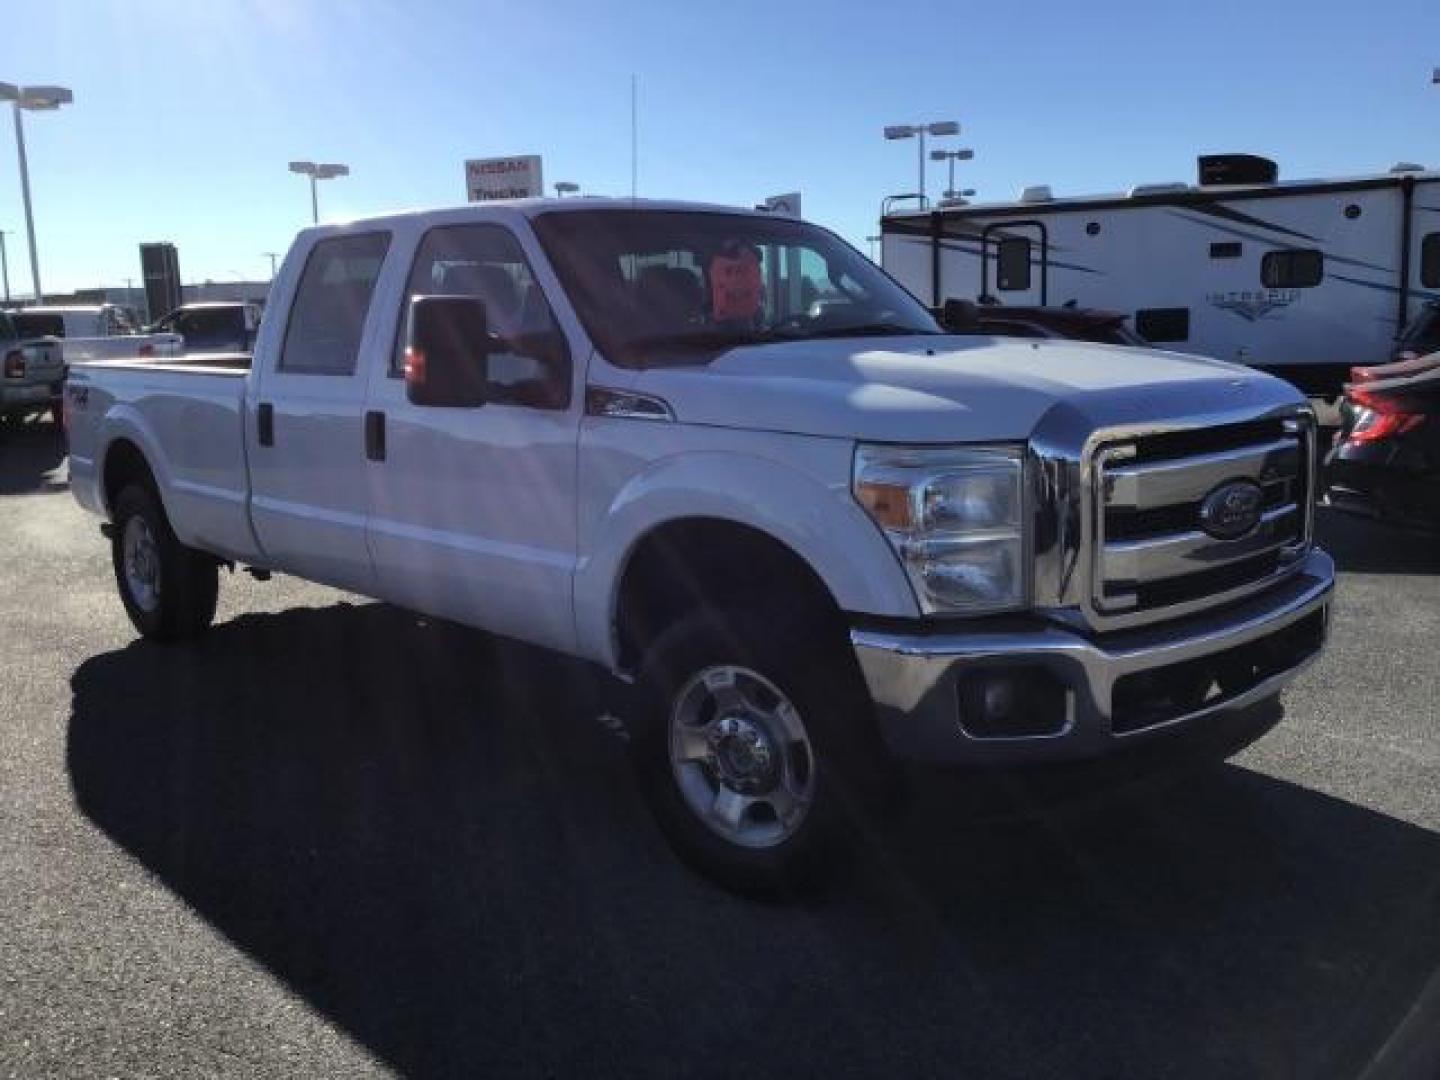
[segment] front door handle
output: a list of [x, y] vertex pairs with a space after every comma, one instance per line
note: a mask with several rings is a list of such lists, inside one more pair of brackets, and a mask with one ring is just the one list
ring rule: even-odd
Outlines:
[[385, 414], [380, 411], [368, 411], [365, 416], [365, 450], [367, 459], [374, 461], [384, 461], [386, 456], [386, 441]]
[[257, 439], [260, 446], [269, 447], [274, 446], [274, 412], [272, 403], [262, 402], [257, 405]]

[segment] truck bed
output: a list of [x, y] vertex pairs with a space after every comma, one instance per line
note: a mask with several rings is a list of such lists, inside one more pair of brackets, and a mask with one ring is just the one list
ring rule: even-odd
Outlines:
[[248, 413], [246, 391], [251, 357], [237, 354], [200, 354], [183, 357], [100, 361], [71, 365], [66, 393], [70, 418], [70, 481], [80, 503], [99, 512], [108, 513], [104, 480], [97, 463], [106, 460], [108, 448], [119, 438], [132, 442], [152, 468], [172, 526], [183, 543], [244, 562], [260, 558], [248, 515], [249, 490], [244, 437]]

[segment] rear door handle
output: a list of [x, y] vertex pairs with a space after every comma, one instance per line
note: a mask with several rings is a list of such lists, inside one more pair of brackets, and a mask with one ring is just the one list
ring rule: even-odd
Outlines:
[[384, 461], [386, 456], [386, 435], [385, 414], [380, 411], [368, 411], [365, 416], [365, 450], [367, 459], [374, 461]]
[[272, 403], [262, 402], [257, 405], [257, 439], [260, 446], [269, 447], [274, 446], [274, 415]]

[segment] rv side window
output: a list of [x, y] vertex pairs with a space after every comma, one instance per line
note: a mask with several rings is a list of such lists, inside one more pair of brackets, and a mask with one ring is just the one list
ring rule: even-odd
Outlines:
[[1031, 285], [1030, 258], [1031, 240], [1019, 236], [999, 240], [997, 251], [997, 288], [1002, 291], [1017, 291], [1028, 290]]
[[1440, 287], [1440, 232], [1427, 234], [1423, 237], [1421, 245], [1421, 262], [1420, 277], [1422, 286], [1426, 288], [1435, 288]]
[[1262, 284], [1268, 288], [1309, 288], [1319, 285], [1323, 277], [1323, 253], [1314, 249], [1294, 249], [1268, 252], [1263, 256], [1261, 270]]
[[1161, 308], [1157, 309], [1143, 309], [1136, 312], [1135, 321], [1136, 332], [1147, 341], [1153, 343], [1184, 341], [1188, 340], [1190, 335], [1190, 312], [1188, 308]]

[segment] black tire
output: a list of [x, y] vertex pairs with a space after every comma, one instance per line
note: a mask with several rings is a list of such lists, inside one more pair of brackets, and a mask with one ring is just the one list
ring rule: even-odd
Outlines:
[[[642, 659], [629, 723], [632, 753], [641, 790], [665, 837], [683, 861], [727, 889], [746, 895], [771, 899], [812, 893], [827, 884], [847, 861], [861, 832], [886, 805], [893, 773], [875, 729], [872, 706], [852, 655], [823, 631], [824, 623], [795, 612], [774, 611], [759, 603], [726, 609], [701, 609], [675, 623], [657, 637]], [[802, 720], [813, 760], [813, 797], [794, 832], [771, 847], [747, 847], [723, 837], [688, 803], [671, 762], [671, 725], [683, 691], [703, 670], [729, 664], [753, 670], [790, 700]]]
[[[157, 496], [149, 486], [137, 484], [125, 487], [115, 500], [113, 517], [112, 560], [119, 592], [132, 624], [146, 638], [160, 643], [192, 639], [205, 631], [213, 621], [218, 595], [218, 565], [212, 557], [184, 546], [174, 534]], [[155, 557], [146, 563], [157, 585], [153, 598], [136, 595], [126, 568], [125, 538], [133, 520], [138, 520], [150, 536]]]

